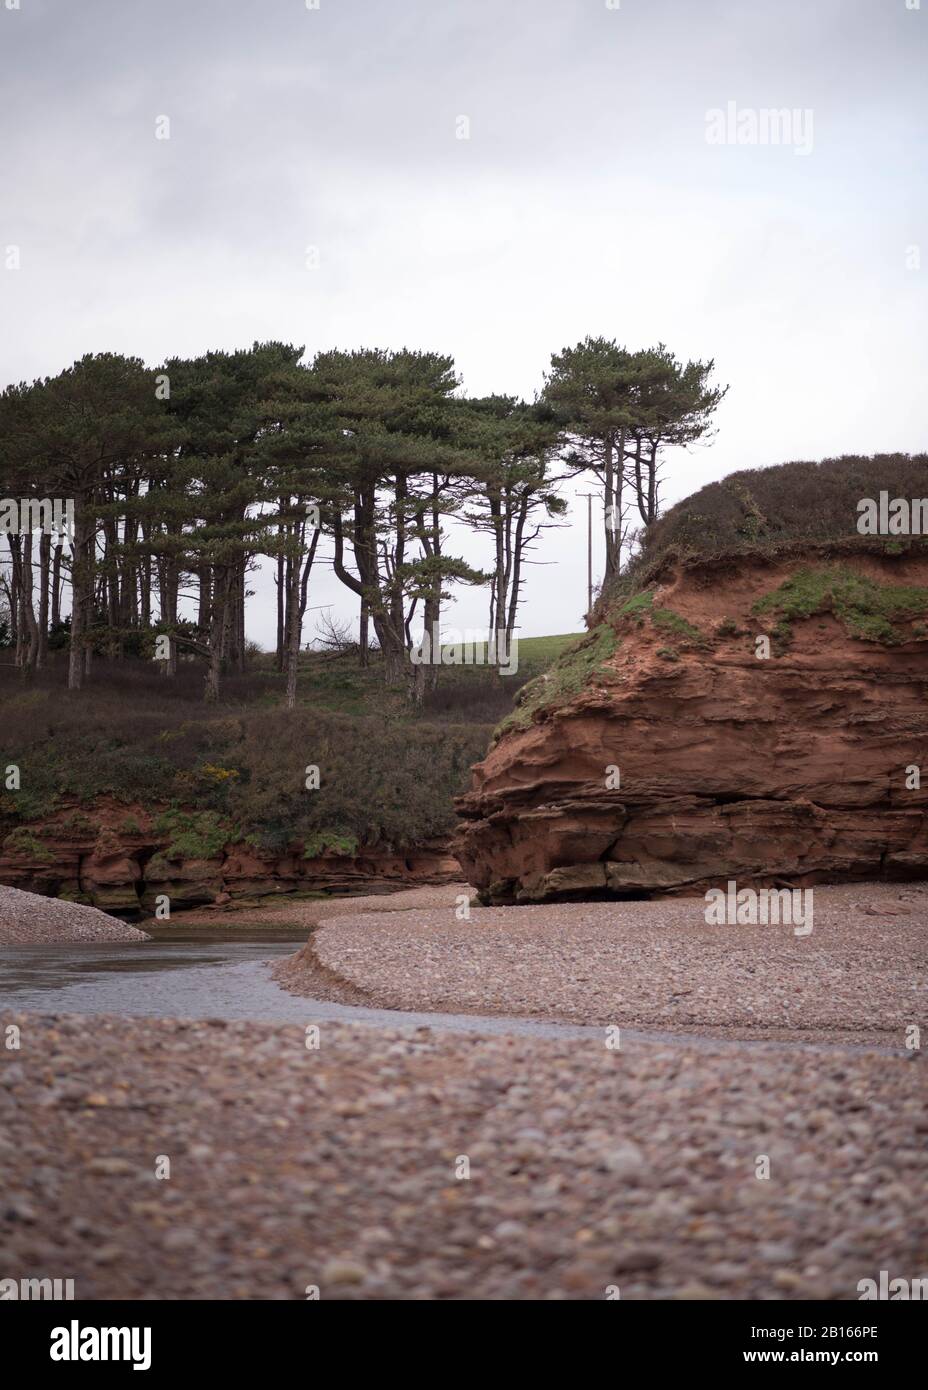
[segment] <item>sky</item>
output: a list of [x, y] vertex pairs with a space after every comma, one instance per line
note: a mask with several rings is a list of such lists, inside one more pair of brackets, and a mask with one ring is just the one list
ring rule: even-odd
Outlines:
[[[453, 354], [466, 392], [535, 396], [553, 353], [591, 333], [637, 348], [663, 341], [681, 358], [712, 358], [727, 392], [711, 444], [667, 456], [667, 504], [736, 469], [853, 453], [925, 450], [928, 426], [928, 0], [450, 0], [248, 0], [0, 0], [0, 385], [58, 372], [86, 352], [121, 351], [156, 365], [165, 358], [277, 338], [317, 349], [408, 346]], [[586, 503], [573, 501], [568, 528], [545, 533], [530, 571], [521, 619], [523, 635], [580, 630], [586, 602]], [[267, 647], [274, 637], [274, 590], [268, 569], [253, 574], [248, 636]], [[310, 605], [349, 622], [356, 603], [325, 566], [314, 571]], [[461, 590], [445, 621], [464, 630], [486, 623], [487, 590]], [[461, 535], [460, 553], [488, 564], [485, 540]]]

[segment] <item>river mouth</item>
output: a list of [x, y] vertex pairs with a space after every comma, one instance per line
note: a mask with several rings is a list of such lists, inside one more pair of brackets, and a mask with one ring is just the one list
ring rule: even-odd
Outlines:
[[411, 1012], [343, 1004], [291, 995], [274, 982], [269, 969], [272, 962], [306, 943], [306, 926], [227, 926], [222, 924], [185, 927], [145, 923], [152, 938], [149, 942], [0, 948], [0, 1015], [11, 1012], [270, 1022], [306, 1025], [324, 1021], [362, 1023], [383, 1028], [428, 1027], [482, 1034], [516, 1033], [541, 1037], [602, 1037], [602, 1028], [503, 1017]]
[[[306, 943], [306, 925], [229, 925], [218, 923], [185, 927], [146, 923], [152, 939], [148, 942], [0, 947], [0, 1023], [8, 1013], [62, 1014], [263, 1022], [306, 1025], [324, 1022], [360, 1023], [381, 1029], [426, 1028], [480, 1035], [585, 1039], [603, 1047], [603, 1026], [513, 1016], [409, 1011], [342, 1003], [290, 994], [276, 983], [271, 974], [272, 963]], [[810, 1052], [832, 1050], [835, 1045], [822, 1042], [729, 1039], [645, 1028], [622, 1027], [622, 1046], [682, 1045], [691, 1049], [761, 1049], [785, 1047]], [[843, 1044], [842, 1050], [896, 1053], [899, 1049], [871, 1044]]]
[[[219, 924], [193, 927], [146, 924], [151, 941], [0, 947], [0, 1008], [45, 1012], [108, 1013], [137, 1016], [224, 1017], [233, 999], [219, 987], [225, 971], [262, 963], [291, 952], [306, 940], [306, 929], [298, 926], [234, 927]], [[269, 1001], [254, 1001], [266, 1010]]]

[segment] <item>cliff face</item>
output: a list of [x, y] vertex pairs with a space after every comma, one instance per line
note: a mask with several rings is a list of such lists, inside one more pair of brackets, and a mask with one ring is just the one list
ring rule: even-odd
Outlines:
[[36, 894], [84, 902], [114, 914], [154, 913], [159, 895], [167, 895], [173, 909], [293, 892], [374, 893], [459, 879], [461, 868], [440, 839], [404, 852], [374, 847], [347, 854], [331, 848], [308, 857], [297, 848], [282, 854], [262, 854], [243, 844], [208, 843], [201, 826], [199, 847], [194, 839], [184, 848], [162, 829], [158, 815], [141, 806], [105, 801], [94, 806], [92, 819], [77, 808], [65, 808], [41, 825], [26, 825], [9, 834], [0, 844], [0, 883]]
[[524, 691], [523, 703], [473, 777], [472, 790], [457, 802], [461, 823], [455, 848], [466, 875], [488, 902], [533, 901], [572, 896], [626, 896], [701, 892], [735, 877], [741, 886], [797, 885], [856, 878], [928, 877], [928, 554], [899, 546], [861, 549], [852, 542], [778, 559], [755, 557], [673, 565], [648, 590], [612, 607], [582, 648]]

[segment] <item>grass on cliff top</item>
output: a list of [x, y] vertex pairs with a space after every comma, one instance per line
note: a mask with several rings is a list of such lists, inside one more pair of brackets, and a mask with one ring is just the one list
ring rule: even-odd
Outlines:
[[797, 571], [782, 584], [753, 605], [754, 614], [773, 613], [778, 619], [777, 635], [782, 640], [790, 640], [792, 623], [823, 612], [832, 612], [851, 637], [892, 646], [910, 640], [912, 634], [898, 624], [928, 614], [928, 588], [883, 584], [838, 565], [806, 568]]
[[743, 470], [703, 487], [671, 508], [645, 532], [642, 548], [619, 578], [603, 592], [596, 609], [601, 618], [658, 579], [673, 561], [719, 561], [738, 555], [774, 556], [830, 543], [889, 556], [928, 550], [928, 537], [865, 537], [858, 532], [858, 503], [886, 491], [890, 497], [913, 499], [928, 496], [928, 455], [885, 454], [872, 456], [844, 456], [817, 462], [793, 462], [761, 469]]
[[616, 617], [630, 619], [640, 627], [648, 620], [662, 635], [675, 637], [682, 646], [708, 646], [707, 639], [700, 629], [672, 609], [654, 606], [655, 590], [646, 588], [620, 604], [616, 610]]
[[566, 704], [583, 689], [616, 651], [619, 642], [614, 629], [608, 624], [600, 624], [579, 640], [564, 647], [548, 670], [536, 677], [523, 687], [516, 698], [517, 706], [500, 724], [494, 732], [494, 742], [509, 732], [529, 727], [537, 714], [551, 711]]

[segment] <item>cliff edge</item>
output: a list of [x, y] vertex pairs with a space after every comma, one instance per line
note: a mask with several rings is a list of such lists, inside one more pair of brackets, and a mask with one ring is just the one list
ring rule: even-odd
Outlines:
[[928, 692], [928, 548], [923, 540], [800, 541], [715, 556], [669, 554], [647, 569], [641, 584], [600, 602], [596, 627], [544, 677], [524, 688], [520, 705], [499, 730], [488, 756], [474, 770], [472, 788], [457, 804], [461, 821], [455, 849], [465, 874], [487, 903], [532, 902], [563, 898], [695, 893], [736, 878], [740, 886], [799, 886], [821, 881], [928, 878]]

